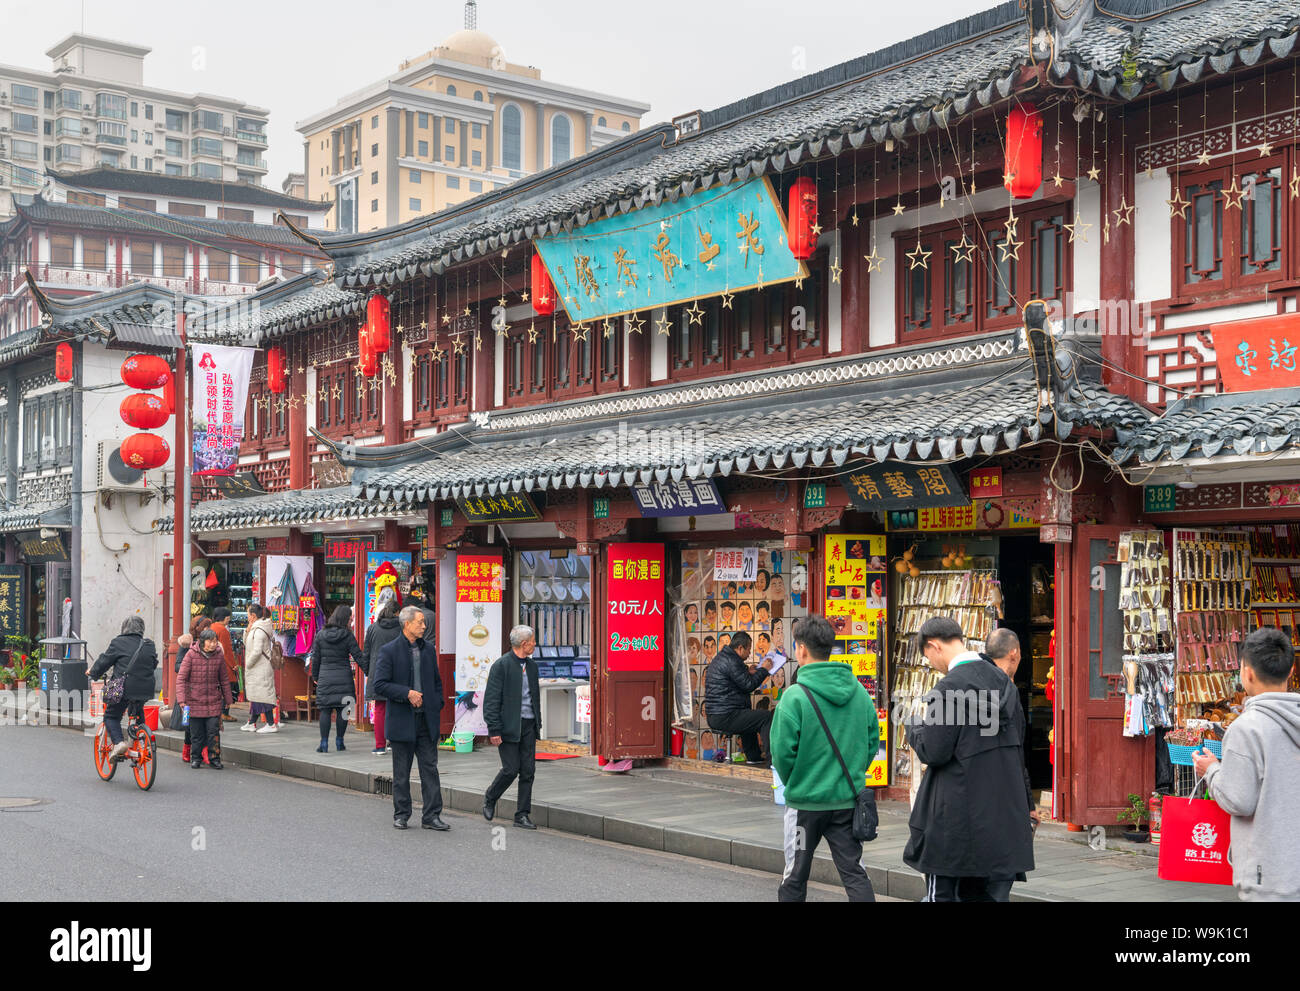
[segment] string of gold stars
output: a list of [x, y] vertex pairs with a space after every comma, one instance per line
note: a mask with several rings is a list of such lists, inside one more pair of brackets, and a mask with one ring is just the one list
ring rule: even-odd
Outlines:
[[1094, 182], [1100, 182], [1100, 170], [1096, 164], [1097, 126], [1097, 115], [1096, 106], [1090, 107], [1089, 117], [1091, 124], [1090, 155], [1090, 167], [1087, 174], [1090, 180]]
[[[1300, 137], [1300, 90], [1297, 80], [1300, 75], [1300, 63], [1293, 59], [1292, 64], [1293, 96], [1292, 100], [1293, 118], [1292, 139]], [[1289, 185], [1290, 198], [1293, 200], [1300, 196], [1300, 171], [1293, 155], [1293, 167]]]
[[[929, 260], [933, 252], [924, 248], [920, 240], [920, 229], [922, 198], [921, 165], [921, 146], [919, 136], [915, 143], [916, 179], [916, 212], [914, 222], [915, 226], [916, 244], [914, 249], [905, 255], [909, 262], [909, 272], [919, 268], [928, 271]], [[901, 186], [901, 167], [899, 173]]]
[[[1072, 222], [1062, 226], [1068, 235], [1070, 243], [1078, 241], [1086, 243], [1088, 241], [1086, 231], [1094, 225], [1084, 222], [1080, 214], [1077, 205], [1081, 200], [1077, 196]], [[1076, 127], [1075, 156], [1073, 175], [1077, 184], [1081, 171], [1082, 115], [1076, 115], [1075, 123]], [[1076, 102], [1083, 98], [1077, 97]]]
[[1197, 165], [1208, 165], [1211, 160], [1209, 149], [1208, 104], [1208, 78], [1203, 78], [1203, 94], [1201, 120], [1201, 152], [1197, 158]]
[[1173, 175], [1172, 183], [1174, 191], [1173, 197], [1166, 200], [1169, 210], [1170, 219], [1186, 219], [1186, 211], [1191, 204], [1182, 195], [1181, 165], [1182, 161], [1181, 120], [1181, 99], [1177, 97], [1174, 101], [1175, 125], [1175, 136]]
[[1237, 153], [1237, 127], [1238, 117], [1237, 94], [1237, 77], [1234, 73], [1230, 80], [1231, 96], [1231, 119], [1229, 131], [1230, 151], [1230, 171], [1231, 181], [1228, 187], [1222, 191], [1221, 195], [1224, 203], [1224, 211], [1232, 209], [1241, 210], [1241, 202], [1245, 192], [1238, 183], [1236, 163]]
[[1121, 194], [1120, 205], [1112, 212], [1115, 217], [1114, 229], [1118, 232], [1119, 226], [1130, 225], [1135, 208], [1127, 203], [1127, 168], [1130, 163], [1127, 157], [1126, 135], [1127, 131], [1127, 121], [1120, 117], [1118, 124], [1120, 135], [1121, 150], [1120, 155], [1120, 174], [1116, 181], [1120, 182]]
[[1262, 101], [1263, 112], [1261, 126], [1263, 130], [1263, 142], [1258, 148], [1260, 155], [1266, 158], [1272, 155], [1273, 147], [1269, 140], [1269, 121], [1267, 91], [1267, 78], [1268, 72], [1267, 63], [1265, 63], [1261, 79]]
[[1055, 155], [1055, 164], [1054, 173], [1051, 180], [1055, 188], [1062, 188], [1064, 179], [1061, 173], [1061, 132], [1062, 104], [1058, 104], [1056, 116], [1056, 136], [1054, 149]]
[[878, 191], [878, 144], [872, 143], [872, 188], [870, 229], [871, 249], [869, 254], [864, 256], [867, 266], [868, 275], [872, 272], [880, 271], [884, 258], [877, 252], [877, 213]]
[[[838, 206], [839, 182], [839, 162], [837, 158], [832, 158], [831, 163], [834, 173], [833, 206], [833, 223], [832, 234], [834, 255], [829, 269], [833, 283], [838, 284], [841, 280], [842, 267], [840, 263], [841, 242], [840, 237], [840, 216]], [[802, 277], [798, 281], [802, 283]], [[801, 284], [796, 288], [802, 288]]]

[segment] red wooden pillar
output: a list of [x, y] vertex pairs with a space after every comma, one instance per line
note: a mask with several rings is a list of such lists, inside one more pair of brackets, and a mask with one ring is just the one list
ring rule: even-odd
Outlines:
[[471, 348], [472, 386], [471, 410], [477, 412], [490, 410], [495, 404], [495, 352], [497, 337], [489, 325], [485, 328], [479, 325], [477, 341], [467, 342], [467, 346]]
[[[633, 333], [628, 335], [627, 345], [629, 354], [628, 367], [629, 376], [628, 389], [646, 389], [650, 384], [651, 344], [651, 334], [644, 329], [641, 333]], [[645, 327], [649, 328], [651, 324], [648, 320]]]
[[[858, 225], [848, 224], [840, 226], [840, 240], [839, 263], [843, 269], [839, 289], [841, 302], [841, 353], [847, 355], [857, 354], [867, 350], [869, 342], [868, 336], [869, 292], [870, 276], [864, 256], [870, 253], [870, 222], [860, 219]], [[836, 291], [837, 287], [832, 283], [828, 288], [830, 292]]]
[[290, 399], [299, 398], [303, 402], [290, 405], [288, 425], [289, 433], [289, 485], [291, 490], [301, 490], [311, 487], [311, 450], [314, 444], [307, 432], [306, 367], [305, 339], [296, 356], [294, 346], [286, 346], [287, 360], [290, 366], [289, 374], [288, 395]]
[[[1117, 368], [1136, 372], [1133, 343], [1142, 332], [1141, 328], [1130, 326], [1135, 288], [1134, 262], [1135, 252], [1134, 220], [1137, 214], [1132, 210], [1135, 194], [1133, 171], [1136, 155], [1132, 141], [1123, 136], [1127, 123], [1120, 110], [1106, 125], [1113, 130], [1109, 137], [1105, 171], [1102, 181], [1102, 241], [1100, 263], [1100, 329], [1102, 358]], [[1141, 399], [1140, 382], [1109, 367], [1102, 366], [1103, 383], [1113, 391]], [[1105, 233], [1109, 223], [1109, 238]]]

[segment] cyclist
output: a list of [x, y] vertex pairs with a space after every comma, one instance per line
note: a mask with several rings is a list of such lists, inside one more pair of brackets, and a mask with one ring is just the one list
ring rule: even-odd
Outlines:
[[158, 664], [156, 649], [152, 641], [144, 637], [145, 623], [139, 615], [126, 617], [119, 633], [88, 672], [93, 681], [105, 676], [109, 679], [125, 677], [125, 686], [122, 698], [117, 704], [105, 708], [104, 721], [109, 736], [114, 746], [109, 756], [111, 760], [118, 760], [130, 746], [124, 741], [121, 723], [123, 713], [129, 711], [133, 721], [143, 718], [143, 703], [155, 696], [154, 671]]

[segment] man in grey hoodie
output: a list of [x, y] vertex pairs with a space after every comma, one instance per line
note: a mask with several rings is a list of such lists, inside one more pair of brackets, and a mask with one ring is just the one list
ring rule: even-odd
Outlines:
[[1242, 686], [1248, 697], [1241, 715], [1229, 726], [1224, 738], [1222, 763], [1203, 749], [1194, 758], [1197, 775], [1204, 777], [1211, 797], [1232, 817], [1230, 854], [1234, 885], [1242, 901], [1300, 901], [1300, 847], [1295, 840], [1295, 823], [1300, 820], [1300, 694], [1287, 692], [1287, 684], [1296, 656], [1290, 638], [1275, 628], [1261, 628], [1248, 636], [1240, 649]]

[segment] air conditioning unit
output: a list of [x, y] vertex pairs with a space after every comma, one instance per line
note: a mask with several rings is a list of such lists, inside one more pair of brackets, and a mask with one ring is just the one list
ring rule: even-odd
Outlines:
[[101, 440], [98, 444], [96, 487], [99, 491], [114, 491], [142, 495], [157, 496], [160, 489], [167, 491], [174, 479], [174, 469], [162, 468], [145, 471], [132, 468], [124, 463], [119, 452], [119, 442]]

